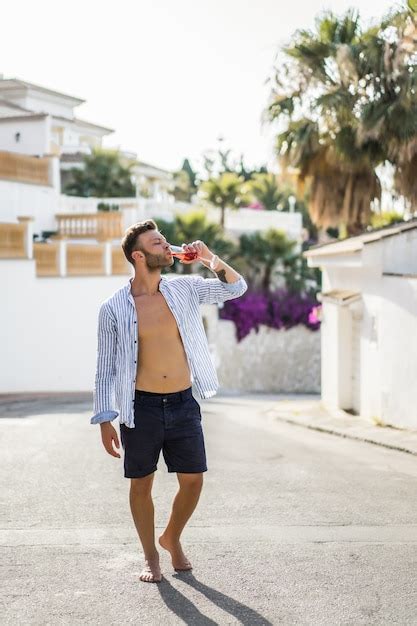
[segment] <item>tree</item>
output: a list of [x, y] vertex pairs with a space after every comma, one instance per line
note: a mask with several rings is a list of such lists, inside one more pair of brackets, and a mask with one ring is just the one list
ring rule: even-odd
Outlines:
[[226, 172], [235, 173], [242, 177], [244, 181], [248, 181], [256, 174], [267, 173], [267, 169], [266, 165], [251, 168], [245, 165], [243, 154], [239, 157], [229, 148], [223, 148], [224, 137], [218, 138], [219, 146], [216, 150], [210, 150], [203, 154], [203, 167], [208, 178], [212, 178]]
[[[351, 9], [340, 19], [332, 13], [326, 13], [316, 21], [315, 30], [298, 30], [290, 45], [284, 48], [285, 61], [275, 72], [270, 104], [266, 112], [267, 120], [285, 126], [277, 138], [277, 150], [284, 165], [298, 168], [300, 182], [309, 181], [309, 211], [314, 224], [322, 228], [344, 225], [349, 234], [359, 233], [370, 222], [372, 201], [380, 198], [381, 186], [374, 169], [388, 158], [396, 152], [397, 157], [412, 137], [416, 138], [415, 125], [415, 87], [417, 83], [415, 69], [411, 70], [412, 54], [405, 44], [401, 43], [408, 18], [403, 13], [387, 17], [377, 26], [362, 31], [358, 14]], [[397, 129], [385, 130], [384, 111], [393, 115], [397, 122]], [[407, 120], [407, 139], [397, 131], [403, 119]], [[385, 79], [387, 59], [392, 71]], [[393, 128], [395, 120], [390, 116]], [[405, 163], [403, 169], [411, 167]]]
[[181, 168], [181, 169], [174, 173], [174, 190], [171, 192], [176, 201], [190, 202], [197, 191], [197, 174], [192, 168], [188, 159], [185, 159]]
[[388, 226], [392, 224], [400, 223], [404, 221], [404, 216], [393, 210], [391, 211], [386, 211], [379, 213], [373, 213], [371, 220], [371, 225], [373, 229], [376, 229]]
[[363, 72], [369, 72], [369, 86], [374, 96], [364, 105], [358, 135], [359, 141], [364, 142], [369, 140], [378, 141], [382, 147], [384, 156], [395, 168], [394, 185], [397, 192], [405, 197], [412, 204], [417, 204], [417, 17], [412, 17], [405, 12], [393, 16], [388, 22], [386, 26], [368, 34], [364, 47]]
[[94, 149], [91, 155], [85, 155], [83, 161], [84, 169], [72, 168], [72, 179], [66, 186], [64, 190], [64, 194], [85, 197], [93, 196], [102, 198], [111, 197], [134, 197], [136, 192], [135, 187], [132, 181], [132, 168], [134, 164], [132, 163], [126, 165], [122, 163], [120, 153], [115, 151], [100, 149]]
[[283, 195], [278, 186], [276, 176], [266, 173], [255, 173], [252, 177], [246, 184], [249, 193], [257, 200], [261, 203], [266, 210], [277, 210], [284, 199]]
[[240, 246], [239, 255], [245, 259], [246, 263], [246, 270], [245, 274], [252, 285], [255, 285], [258, 280], [260, 281], [260, 286], [263, 291], [269, 291], [270, 289], [273, 270], [279, 265], [283, 266], [284, 262], [291, 257], [296, 242], [288, 239], [283, 231], [276, 229], [270, 229], [264, 233], [257, 232], [249, 234], [244, 234], [239, 237]]
[[315, 267], [313, 268], [309, 267], [307, 260], [302, 254], [289, 254], [284, 260], [278, 273], [282, 276], [288, 291], [292, 293], [300, 293], [315, 296], [321, 284], [322, 274], [320, 268]]
[[242, 187], [243, 178], [232, 172], [224, 172], [217, 177], [208, 179], [202, 183], [199, 190], [201, 197], [214, 206], [220, 209], [221, 213], [220, 225], [222, 230], [224, 230], [225, 222], [225, 214], [226, 208], [230, 208], [235, 209], [239, 207], [243, 201], [244, 195]]
[[[221, 227], [216, 223], [207, 221], [206, 213], [202, 210], [197, 210], [183, 214], [176, 214], [176, 235], [178, 243], [191, 242], [200, 239], [211, 249], [215, 250], [218, 255], [222, 257], [230, 255], [234, 249], [234, 244], [224, 238]], [[182, 266], [183, 268], [183, 273], [189, 273], [193, 270], [191, 265], [186, 264]]]
[[168, 242], [172, 244], [176, 244], [178, 238], [177, 231], [177, 225], [175, 220], [171, 221], [165, 220], [161, 218], [152, 218], [156, 223], [158, 227], [159, 232], [165, 237]]
[[241, 175], [245, 182], [249, 181], [255, 177], [260, 174], [266, 174], [268, 173], [266, 165], [263, 165], [257, 168], [248, 168], [244, 163], [243, 159], [243, 155], [241, 155], [239, 165], [236, 171], [240, 177]]

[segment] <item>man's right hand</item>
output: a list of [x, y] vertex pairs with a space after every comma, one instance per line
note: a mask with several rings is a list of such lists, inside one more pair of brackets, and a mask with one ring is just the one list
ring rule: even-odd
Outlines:
[[113, 440], [115, 448], [120, 448], [119, 439], [116, 431], [110, 421], [100, 423], [102, 441], [104, 446], [106, 450], [110, 455], [115, 457], [120, 458], [120, 454], [114, 450], [113, 445]]

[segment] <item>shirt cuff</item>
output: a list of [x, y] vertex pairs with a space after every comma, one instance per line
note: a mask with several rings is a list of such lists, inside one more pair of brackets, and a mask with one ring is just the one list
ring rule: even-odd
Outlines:
[[118, 416], [118, 412], [110, 410], [106, 411], [99, 412], [90, 419], [90, 424], [98, 424], [103, 423], [107, 421], [111, 421], [117, 417]]
[[242, 293], [246, 290], [246, 283], [241, 275], [238, 280], [232, 283], [228, 283], [222, 282], [222, 286], [228, 291], [233, 294]]

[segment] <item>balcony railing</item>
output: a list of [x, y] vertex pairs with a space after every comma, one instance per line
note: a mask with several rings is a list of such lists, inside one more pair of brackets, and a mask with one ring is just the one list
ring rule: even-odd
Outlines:
[[64, 240], [34, 243], [34, 257], [36, 261], [36, 272], [39, 277], [56, 276], [94, 276], [117, 275], [127, 275], [131, 273], [130, 266], [125, 257], [121, 248], [112, 246], [110, 242], [93, 244], [71, 243]]
[[74, 214], [69, 213], [63, 214], [57, 214], [56, 219], [58, 223], [58, 233], [57, 238], [82, 238], [95, 239], [99, 241], [118, 239], [123, 235], [123, 214], [120, 212], [96, 212], [98, 213]]
[[60, 276], [60, 246], [58, 242], [51, 242], [46, 244], [42, 243], [34, 243], [34, 256], [36, 263], [36, 274], [43, 277], [52, 276]]
[[18, 223], [0, 223], [0, 259], [8, 259], [31, 258], [32, 254], [32, 239], [31, 218], [19, 217], [18, 219]]
[[67, 244], [67, 254], [66, 263], [68, 276], [102, 275], [106, 275], [105, 256], [106, 246], [99, 245]]
[[33, 243], [33, 218], [20, 216], [17, 223], [0, 223], [0, 259], [35, 259], [36, 265], [36, 274], [41, 277], [64, 276], [73, 276], [128, 275], [132, 273], [131, 266], [125, 257], [119, 242], [115, 245], [110, 241], [91, 243], [81, 243], [70, 242], [64, 238]]
[[42, 185], [51, 187], [52, 183], [50, 173], [50, 161], [48, 157], [44, 157], [40, 158], [9, 152], [0, 151], [0, 179], [4, 179], [18, 182]]

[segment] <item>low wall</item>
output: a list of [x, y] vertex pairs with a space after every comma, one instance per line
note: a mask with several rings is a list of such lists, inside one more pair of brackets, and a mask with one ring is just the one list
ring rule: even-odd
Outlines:
[[22, 215], [34, 217], [34, 232], [40, 234], [42, 230], [56, 230], [56, 222], [54, 216], [56, 210], [58, 194], [52, 187], [15, 182], [0, 179], [0, 222], [16, 222], [18, 216]]
[[115, 291], [128, 282], [128, 276], [101, 276], [36, 278], [34, 260], [0, 260], [0, 289], [4, 296], [3, 300], [7, 305], [0, 307], [0, 341], [2, 358], [0, 364], [0, 393], [63, 392], [93, 391], [97, 342], [96, 338], [98, 310], [101, 303]]
[[216, 349], [216, 356], [219, 380], [223, 388], [232, 391], [292, 393], [320, 393], [321, 352], [320, 341], [320, 331], [311, 331], [300, 325], [288, 330], [279, 330], [260, 325], [258, 334], [254, 330], [240, 342], [236, 342], [234, 322], [220, 319], [217, 326]]
[[[59, 392], [92, 391], [96, 366], [97, 318], [100, 304], [116, 290], [127, 283], [129, 276], [96, 276], [36, 277], [34, 259], [2, 259], [0, 263], [0, 290], [5, 296], [5, 306], [0, 307], [0, 341], [2, 357], [0, 364], [0, 393]], [[319, 390], [320, 350], [319, 332], [311, 332], [301, 326], [288, 331], [278, 331], [262, 327], [258, 335], [253, 332], [238, 344], [236, 340], [233, 321], [219, 320], [217, 305], [203, 305], [202, 310], [211, 352], [216, 363], [222, 388], [227, 390], [301, 392], [315, 392]]]

